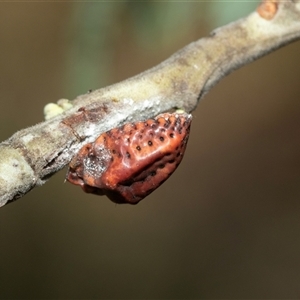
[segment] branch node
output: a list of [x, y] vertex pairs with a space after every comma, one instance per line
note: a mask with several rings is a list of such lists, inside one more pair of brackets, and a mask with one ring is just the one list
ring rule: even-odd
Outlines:
[[263, 18], [267, 20], [269, 20], [273, 19], [277, 12], [278, 8], [278, 1], [276, 0], [264, 0], [257, 9], [258, 14]]

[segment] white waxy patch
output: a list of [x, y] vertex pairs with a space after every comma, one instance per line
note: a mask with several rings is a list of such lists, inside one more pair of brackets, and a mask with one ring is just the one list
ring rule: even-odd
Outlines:
[[124, 98], [123, 100], [124, 104], [133, 105], [134, 103], [133, 99], [129, 98]]
[[87, 127], [85, 132], [86, 136], [93, 136], [93, 133], [94, 135], [96, 128], [97, 130], [96, 125], [96, 124], [91, 123], [91, 125], [90, 123], [88, 127]]
[[22, 142], [25, 144], [27, 144], [33, 140], [35, 136], [29, 133], [29, 134], [26, 135], [21, 138]]
[[177, 114], [182, 114], [186, 112], [182, 109], [178, 109], [174, 112]]

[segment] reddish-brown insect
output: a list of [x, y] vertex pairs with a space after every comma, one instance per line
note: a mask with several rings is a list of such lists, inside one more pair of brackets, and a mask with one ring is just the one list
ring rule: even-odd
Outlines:
[[136, 204], [162, 184], [175, 170], [182, 160], [188, 139], [192, 117], [186, 113], [166, 113], [143, 122], [129, 123], [125, 125], [111, 130], [99, 136], [94, 143], [90, 143], [82, 147], [76, 156], [71, 161], [67, 175], [67, 180], [76, 185], [80, 185], [85, 192], [100, 195], [107, 195], [114, 203], [125, 203]]

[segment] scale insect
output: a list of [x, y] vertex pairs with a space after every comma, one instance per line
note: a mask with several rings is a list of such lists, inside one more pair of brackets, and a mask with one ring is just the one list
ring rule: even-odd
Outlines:
[[174, 112], [161, 114], [154, 118], [145, 121], [134, 123], [130, 123], [110, 130], [100, 135], [94, 142], [84, 145], [74, 157], [70, 163], [67, 175], [67, 180], [71, 183], [78, 185], [86, 192], [98, 195], [105, 195], [116, 203], [123, 203], [136, 204], [160, 186], [173, 173], [180, 163], [184, 154], [188, 140], [192, 118], [191, 114]]

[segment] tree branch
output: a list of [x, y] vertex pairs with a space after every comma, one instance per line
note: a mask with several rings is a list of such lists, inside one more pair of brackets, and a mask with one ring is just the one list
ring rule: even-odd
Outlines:
[[60, 101], [58, 105], [47, 105], [48, 119], [53, 112], [53, 108], [61, 110], [60, 114], [44, 122], [17, 132], [10, 138], [0, 144], [0, 206], [19, 198], [36, 186], [42, 184], [52, 175], [67, 165], [75, 153], [85, 144], [94, 140], [102, 133], [112, 128], [129, 122], [147, 119], [165, 111], [169, 111], [175, 108], [180, 108], [190, 112], [195, 109], [201, 97], [221, 79], [235, 69], [295, 40], [300, 39], [300, 0], [294, 0], [280, 1], [273, 0], [262, 2], [258, 9], [247, 17], [215, 30], [209, 36], [192, 43], [173, 55], [168, 59], [155, 67], [125, 81], [79, 96], [73, 102]]

